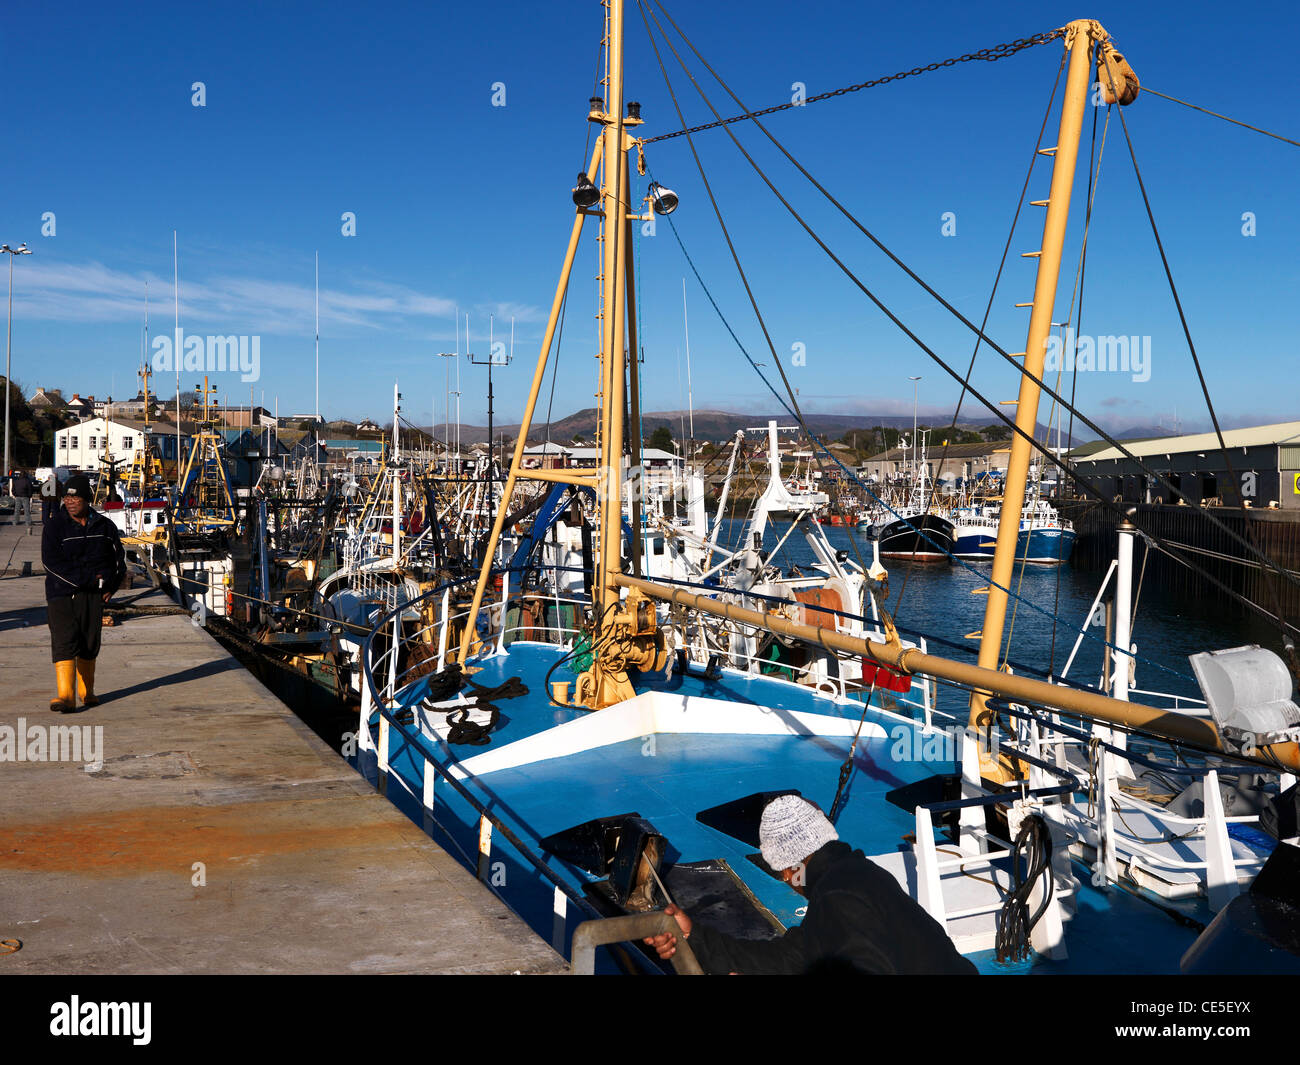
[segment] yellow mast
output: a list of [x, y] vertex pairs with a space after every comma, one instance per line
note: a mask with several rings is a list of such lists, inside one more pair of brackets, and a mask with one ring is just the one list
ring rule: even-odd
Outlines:
[[[1025, 350], [1022, 354], [1026, 373], [1022, 375], [1016, 407], [1016, 433], [1012, 437], [992, 572], [977, 663], [984, 670], [997, 670], [1001, 650], [1009, 588], [1012, 583], [1016, 549], [1042, 389], [1030, 375], [1042, 381], [1048, 337], [1050, 333], [1081, 132], [1094, 65], [1091, 61], [1094, 44], [1106, 64], [1097, 70], [1107, 99], [1111, 103], [1110, 80], [1120, 89], [1119, 103], [1126, 104], [1137, 96], [1137, 80], [1123, 58], [1115, 52], [1104, 29], [1094, 20], [1075, 20], [1066, 27], [1065, 46], [1070, 57], [1056, 148], [1040, 148], [1040, 154], [1054, 157], [1049, 199], [1035, 203], [1046, 208], [1041, 248], [1022, 255], [1039, 260]], [[975, 691], [970, 700], [970, 725], [977, 727], [985, 716], [989, 692]], [[986, 772], [997, 772], [992, 754], [981, 752]]]
[[601, 480], [598, 493], [601, 510], [600, 558], [596, 576], [597, 588], [593, 600], [598, 610], [598, 629], [603, 633], [621, 597], [614, 577], [621, 572], [622, 474], [626, 370], [624, 293], [626, 278], [626, 179], [623, 101], [623, 0], [609, 0], [610, 31], [607, 46], [607, 96], [604, 123], [603, 239], [602, 340], [600, 356], [601, 384], [600, 420]]
[[[621, 500], [627, 361], [627, 307], [633, 304], [627, 272], [630, 221], [639, 217], [629, 209], [627, 153], [633, 146], [625, 128], [641, 124], [639, 116], [625, 113], [623, 86], [623, 31], [624, 0], [606, 0], [606, 98], [592, 100], [588, 119], [603, 126], [584, 179], [589, 184], [601, 173], [600, 211], [579, 204], [503, 494], [503, 503], [496, 514], [459, 647], [459, 661], [465, 662], [477, 642], [476, 625], [510, 498], [520, 477], [595, 489], [601, 510], [600, 551], [592, 593], [594, 616], [593, 646], [598, 648], [592, 668], [578, 678], [572, 701], [596, 710], [634, 695], [625, 668], [662, 668], [664, 643], [655, 623], [653, 606], [636, 592], [625, 606], [620, 601], [622, 504]], [[563, 469], [523, 469], [522, 459], [585, 215], [596, 214], [601, 218], [602, 266], [601, 307], [602, 337], [599, 358], [599, 469], [593, 473]], [[558, 697], [568, 699], [567, 685], [561, 681]]]

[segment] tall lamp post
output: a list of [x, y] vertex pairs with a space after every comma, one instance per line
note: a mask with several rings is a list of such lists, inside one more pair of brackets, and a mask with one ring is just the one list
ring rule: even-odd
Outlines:
[[[450, 397], [452, 393], [450, 386], [450, 373], [451, 361], [445, 364], [445, 443], [444, 456], [447, 476], [451, 475], [452, 466], [451, 461], [450, 406]], [[450, 360], [458, 359], [457, 353], [440, 352], [437, 356]]]
[[[495, 462], [495, 442], [493, 436], [494, 417], [492, 369], [495, 364], [509, 365], [512, 357], [511, 352], [497, 356], [491, 319], [488, 355], [485, 359], [480, 359], [467, 350], [466, 356], [473, 365], [486, 365], [488, 369], [488, 427], [489, 463], [488, 478], [492, 479]], [[468, 347], [468, 331], [467, 327], [467, 349]]]
[[5, 479], [9, 477], [11, 471], [10, 462], [10, 405], [12, 326], [12, 298], [13, 258], [18, 255], [30, 255], [31, 251], [24, 241], [18, 248], [11, 248], [8, 244], [0, 245], [0, 252], [10, 254], [7, 337], [5, 387], [4, 472]]

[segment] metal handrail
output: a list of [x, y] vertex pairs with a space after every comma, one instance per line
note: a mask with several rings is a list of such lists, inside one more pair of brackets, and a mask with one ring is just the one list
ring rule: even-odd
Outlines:
[[631, 941], [639, 941], [647, 937], [668, 933], [677, 938], [676, 949], [670, 960], [677, 975], [704, 975], [703, 970], [676, 920], [660, 910], [644, 913], [587, 921], [575, 928], [571, 950], [571, 975], [594, 975], [595, 951], [598, 946]]

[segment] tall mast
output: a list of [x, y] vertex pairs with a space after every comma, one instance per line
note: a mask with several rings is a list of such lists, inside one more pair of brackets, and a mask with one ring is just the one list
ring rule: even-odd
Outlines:
[[618, 606], [621, 591], [614, 578], [621, 572], [622, 464], [624, 446], [625, 362], [625, 313], [624, 294], [626, 251], [625, 230], [622, 219], [628, 197], [624, 188], [623, 0], [609, 0], [609, 31], [607, 45], [607, 78], [603, 136], [602, 231], [603, 240], [602, 337], [600, 358], [601, 378], [601, 484], [598, 491], [601, 501], [600, 557], [594, 598], [599, 606], [598, 617], [607, 618]]
[[319, 255], [316, 251], [315, 258], [315, 419], [318, 424], [320, 419], [319, 408]]
[[[1021, 378], [1016, 410], [1016, 431], [1013, 435], [1004, 486], [1002, 506], [978, 659], [980, 668], [997, 669], [1001, 650], [1009, 589], [1012, 581], [1018, 535], [1037, 423], [1041, 387], [1032, 378], [1043, 379], [1047, 341], [1050, 333], [1083, 119], [1088, 102], [1093, 43], [1100, 46], [1106, 61], [1098, 67], [1099, 80], [1109, 103], [1111, 79], [1120, 91], [1120, 103], [1127, 103], [1136, 97], [1137, 80], [1122, 57], [1115, 53], [1103, 28], [1093, 20], [1075, 20], [1066, 27], [1065, 44], [1069, 54], [1069, 66], [1056, 147], [1038, 150], [1054, 160], [1049, 194], [1040, 250], [1024, 254], [1039, 260], [1024, 357], [1025, 372]], [[970, 725], [977, 729], [985, 715], [988, 692], [974, 691], [970, 703]], [[981, 751], [984, 773], [996, 772], [995, 754]]]
[[176, 400], [176, 468], [179, 474], [181, 466], [181, 431], [180, 378], [181, 356], [183, 347], [181, 329], [179, 323], [179, 285], [177, 231], [173, 230], [174, 271], [174, 341], [173, 350], [175, 374]]

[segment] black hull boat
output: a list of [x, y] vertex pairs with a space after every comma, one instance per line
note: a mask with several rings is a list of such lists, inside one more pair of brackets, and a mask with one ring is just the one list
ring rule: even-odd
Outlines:
[[881, 557], [908, 560], [939, 565], [949, 565], [954, 544], [954, 526], [949, 520], [934, 514], [903, 515], [904, 516], [879, 527], [878, 538]]

